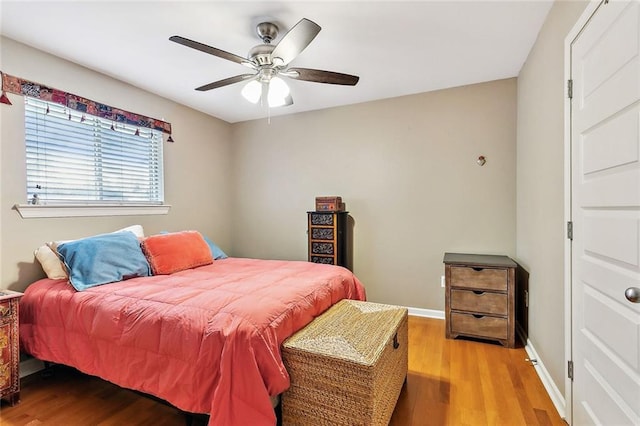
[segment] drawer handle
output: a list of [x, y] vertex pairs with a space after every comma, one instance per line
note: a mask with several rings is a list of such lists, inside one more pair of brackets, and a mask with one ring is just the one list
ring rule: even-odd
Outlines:
[[477, 295], [481, 295], [485, 293], [486, 292], [482, 291], [474, 290], [473, 293]]
[[484, 270], [484, 268], [478, 267], [472, 267], [473, 270], [479, 272]]
[[483, 316], [485, 315], [476, 314], [472, 314], [473, 316], [474, 317], [478, 319], [485, 317]]
[[398, 341], [397, 332], [394, 336], [393, 341], [393, 347], [394, 349], [398, 349], [400, 345]]

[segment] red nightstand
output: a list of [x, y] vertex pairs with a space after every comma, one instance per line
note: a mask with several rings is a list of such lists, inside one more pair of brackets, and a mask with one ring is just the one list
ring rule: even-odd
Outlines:
[[23, 293], [7, 290], [0, 290], [0, 398], [6, 398], [10, 404], [13, 405], [19, 402], [20, 383], [19, 374], [19, 332], [18, 328], [19, 318], [19, 300]]

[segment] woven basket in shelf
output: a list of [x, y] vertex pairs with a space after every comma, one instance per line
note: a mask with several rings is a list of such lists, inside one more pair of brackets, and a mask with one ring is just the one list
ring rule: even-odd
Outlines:
[[407, 374], [407, 309], [395, 306], [348, 300], [342, 300], [283, 343], [283, 359], [291, 378], [291, 386], [282, 397], [283, 425], [388, 425]]

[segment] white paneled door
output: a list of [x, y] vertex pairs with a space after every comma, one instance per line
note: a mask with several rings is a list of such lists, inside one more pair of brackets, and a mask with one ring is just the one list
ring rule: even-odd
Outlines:
[[640, 425], [640, 300], [634, 302], [636, 292], [640, 298], [640, 1], [612, 1], [603, 2], [571, 45], [571, 70], [573, 94], [571, 103], [572, 197], [573, 242], [572, 251], [572, 287], [573, 417], [573, 425]]

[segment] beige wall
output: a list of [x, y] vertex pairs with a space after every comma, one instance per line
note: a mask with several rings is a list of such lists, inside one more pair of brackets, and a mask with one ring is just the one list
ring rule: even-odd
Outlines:
[[533, 48], [518, 77], [517, 186], [517, 249], [516, 258], [529, 272], [529, 337], [559, 390], [564, 394], [564, 344], [564, 250], [565, 234], [564, 211], [564, 95], [565, 91], [564, 70], [564, 39], [585, 8], [587, 2], [567, 1], [557, 1], [552, 8]]
[[225, 250], [229, 250], [231, 241], [230, 226], [230, 125], [224, 122], [95, 72], [2, 37], [1, 42], [2, 71], [131, 111], [168, 120], [173, 126], [175, 143], [164, 143], [165, 171], [165, 201], [173, 206], [167, 216], [131, 216], [87, 218], [24, 219], [12, 208], [15, 203], [26, 203], [24, 145], [24, 106], [22, 97], [9, 94], [14, 106], [0, 105], [0, 168], [1, 172], [0, 193], [0, 288], [21, 289], [44, 274], [33, 256], [33, 250], [46, 241], [76, 238], [117, 229], [135, 223], [143, 224], [147, 234], [168, 230], [196, 229], [209, 236]]
[[[241, 123], [233, 125], [233, 250], [238, 256], [306, 260], [306, 211], [313, 210], [316, 195], [341, 195], [354, 221], [354, 271], [366, 286], [369, 300], [437, 310], [444, 310], [444, 291], [440, 286], [444, 251], [515, 254], [515, 195], [516, 79], [508, 79], [416, 95], [282, 117]], [[481, 168], [475, 163], [479, 155], [487, 156], [487, 164]]]
[[[515, 78], [388, 100], [290, 116], [231, 125], [3, 37], [1, 46], [3, 71], [130, 110], [172, 121], [176, 144], [165, 144], [165, 198], [173, 206], [168, 216], [37, 219], [22, 219], [12, 205], [25, 202], [23, 98], [10, 94], [14, 106], [0, 108], [2, 126], [0, 239], [2, 287], [21, 290], [42, 273], [31, 252], [45, 241], [79, 237], [112, 230], [134, 223], [141, 223], [149, 234], [163, 230], [198, 229], [214, 238], [229, 254], [239, 256], [306, 260], [306, 211], [312, 209], [315, 195], [342, 194], [354, 220], [354, 268], [368, 288], [370, 299], [422, 308], [443, 310], [444, 298], [440, 284], [443, 251], [462, 251], [513, 254], [515, 250]], [[487, 156], [488, 164], [481, 168], [474, 163], [479, 154]]]

